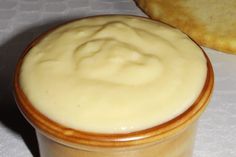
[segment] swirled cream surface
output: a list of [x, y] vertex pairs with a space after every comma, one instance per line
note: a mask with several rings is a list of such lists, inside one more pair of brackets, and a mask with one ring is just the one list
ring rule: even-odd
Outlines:
[[40, 42], [31, 49], [25, 57], [21, 68], [20, 81], [22, 89], [34, 107], [50, 119], [64, 126], [84, 131], [103, 133], [126, 133], [146, 129], [168, 121], [174, 118], [188, 109], [199, 95], [205, 82], [207, 70], [206, 61], [205, 57], [201, 49], [184, 34], [178, 30], [161, 23], [155, 22], [144, 18], [128, 16], [99, 16], [75, 21], [64, 25], [47, 34]]

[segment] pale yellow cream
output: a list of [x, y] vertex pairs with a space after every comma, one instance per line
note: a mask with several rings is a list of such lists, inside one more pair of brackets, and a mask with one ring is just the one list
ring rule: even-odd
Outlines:
[[137, 17], [125, 16], [103, 16], [95, 17], [72, 22], [60, 27], [49, 34], [30, 50], [24, 60], [21, 71], [20, 78], [20, 82], [23, 90], [35, 108], [52, 120], [68, 127], [84, 131], [103, 133], [123, 133], [136, 131], [149, 128], [171, 120], [188, 109], [199, 95], [204, 85], [207, 71], [206, 60], [201, 49], [184, 34], [178, 30], [163, 24], [146, 19]]

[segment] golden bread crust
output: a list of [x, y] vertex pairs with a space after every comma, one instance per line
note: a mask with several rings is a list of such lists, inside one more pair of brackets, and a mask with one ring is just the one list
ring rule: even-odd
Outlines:
[[178, 28], [187, 34], [197, 42], [201, 45], [215, 49], [221, 51], [228, 53], [236, 54], [236, 0], [230, 0], [226, 1], [218, 0], [207, 0], [209, 1], [201, 0], [187, 0], [189, 1], [183, 0], [136, 0], [141, 9], [151, 17], [151, 18], [162, 21], [173, 26]]

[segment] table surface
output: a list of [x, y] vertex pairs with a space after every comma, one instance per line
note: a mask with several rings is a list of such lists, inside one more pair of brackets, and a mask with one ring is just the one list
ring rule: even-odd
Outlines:
[[[12, 93], [12, 74], [18, 58], [28, 43], [42, 32], [54, 26], [69, 20], [92, 15], [105, 14], [128, 14], [145, 16], [132, 0], [0, 0], [0, 157], [37, 157], [38, 153], [37, 144], [33, 129], [24, 119], [16, 107]], [[195, 145], [194, 157], [236, 157], [236, 67], [236, 55], [227, 54], [210, 49], [204, 48], [211, 60], [215, 71], [215, 90], [211, 102], [199, 121], [198, 132]]]

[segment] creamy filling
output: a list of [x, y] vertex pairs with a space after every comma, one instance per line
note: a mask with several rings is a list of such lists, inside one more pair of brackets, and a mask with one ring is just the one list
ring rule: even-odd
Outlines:
[[163, 24], [142, 18], [127, 16], [101, 16], [75, 21], [58, 28], [46, 36], [35, 46], [29, 51], [25, 58], [21, 68], [20, 81], [22, 89], [35, 108], [52, 120], [67, 127], [84, 131], [102, 133], [126, 133], [146, 129], [166, 122], [174, 118], [188, 109], [196, 99], [201, 91], [205, 82], [207, 70], [206, 61], [201, 49], [184, 34], [178, 30]]

